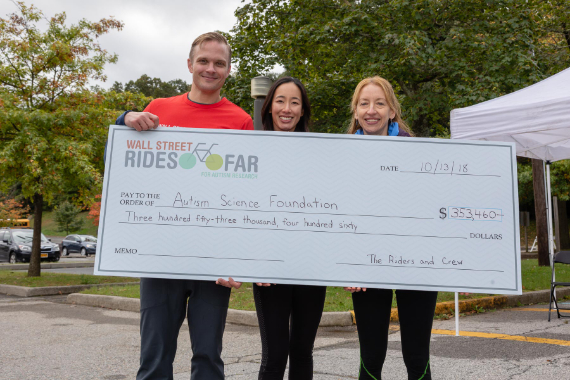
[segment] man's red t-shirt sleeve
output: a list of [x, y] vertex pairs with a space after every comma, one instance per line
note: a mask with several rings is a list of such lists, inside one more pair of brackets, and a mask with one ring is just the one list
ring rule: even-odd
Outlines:
[[243, 127], [244, 130], [252, 130], [254, 129], [253, 122], [251, 118], [250, 118], [246, 120], [246, 122]]

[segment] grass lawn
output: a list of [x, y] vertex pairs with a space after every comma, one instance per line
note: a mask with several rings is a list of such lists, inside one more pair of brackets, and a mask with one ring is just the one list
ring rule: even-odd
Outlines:
[[[324, 312], [335, 311], [349, 311], [353, 309], [351, 294], [340, 287], [327, 287], [327, 291], [324, 308]], [[240, 289], [232, 289], [229, 307], [233, 309], [255, 311], [255, 306], [253, 296], [252, 283], [244, 283]], [[119, 286], [110, 288], [88, 289], [80, 292], [84, 294], [95, 294], [117, 296], [132, 298], [140, 298], [140, 289], [139, 285], [129, 285], [127, 286]], [[444, 292], [438, 293], [438, 302], [450, 301], [454, 300], [454, 293]], [[479, 298], [489, 296], [488, 294], [472, 294], [468, 296], [460, 295], [460, 299]], [[396, 301], [394, 296], [393, 307], [396, 307]]]
[[[522, 260], [522, 275], [523, 291], [529, 291], [550, 289], [550, 267], [539, 267], [536, 259]], [[338, 287], [328, 287], [325, 303], [324, 311], [347, 311], [352, 310], [352, 303], [351, 294]], [[232, 289], [232, 294], [230, 300], [230, 308], [241, 310], [255, 310], [251, 283], [244, 283], [240, 289]], [[132, 286], [95, 289], [91, 289], [81, 292], [88, 294], [101, 294], [136, 298], [140, 297], [139, 285], [130, 285]], [[561, 264], [556, 265], [557, 281], [570, 281], [570, 266]], [[438, 302], [454, 301], [454, 292], [439, 292], [438, 297]], [[480, 298], [490, 296], [490, 294], [474, 294], [460, 295], [459, 299], [465, 299]], [[394, 296], [393, 307], [396, 307], [396, 301]]]
[[520, 244], [521, 252], [525, 253], [526, 251], [526, 244], [528, 244], [528, 251], [530, 252], [531, 249], [535, 238], [537, 234], [536, 229], [536, 220], [530, 220], [529, 225], [530, 226], [526, 227], [527, 233], [527, 241], [525, 241], [525, 231], [524, 227], [520, 227]]
[[[58, 226], [54, 219], [54, 212], [53, 211], [49, 212], [44, 212], [42, 215], [42, 233], [47, 236], [67, 236], [66, 232], [61, 232], [57, 231]], [[79, 218], [84, 219], [84, 225], [82, 229], [73, 233], [73, 234], [90, 235], [97, 237], [98, 227], [93, 225], [93, 219], [87, 219], [88, 211], [84, 211], [79, 214]], [[33, 228], [33, 218], [30, 218], [30, 224]]]
[[103, 276], [68, 274], [54, 273], [48, 272], [42, 273], [40, 277], [27, 277], [27, 271], [18, 271], [0, 270], [0, 284], [12, 285], [30, 287], [64, 286], [67, 285], [76, 285], [99, 284], [114, 283], [135, 282], [140, 280], [138, 278], [120, 277]]

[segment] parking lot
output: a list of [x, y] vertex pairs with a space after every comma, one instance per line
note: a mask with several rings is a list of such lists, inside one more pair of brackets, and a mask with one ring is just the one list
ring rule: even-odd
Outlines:
[[[0, 295], [0, 317], [9, 323], [10, 328], [4, 330], [0, 345], [0, 379], [134, 379], [138, 366], [139, 338], [139, 313], [68, 304], [65, 296], [26, 298]], [[434, 320], [431, 350], [433, 379], [508, 379], [567, 378], [567, 369], [570, 364], [570, 319], [557, 319], [547, 322], [547, 304], [489, 311], [460, 318], [461, 337], [455, 336], [455, 320]], [[315, 380], [357, 379], [359, 358], [358, 340], [355, 326], [320, 328], [315, 345]], [[224, 338], [224, 356], [227, 379], [256, 379], [261, 357], [261, 347], [258, 328], [228, 324]], [[400, 349], [399, 324], [391, 325], [390, 345], [383, 374], [385, 379], [404, 379], [405, 369]], [[180, 334], [178, 354], [174, 364], [175, 379], [188, 379], [190, 375], [190, 357], [191, 353], [188, 330], [185, 324]], [[75, 268], [43, 269], [43, 271], [88, 274], [94, 272], [92, 267]], [[75, 253], [61, 259], [60, 263], [92, 263], [94, 258], [87, 258]]]
[[[0, 317], [5, 323], [0, 346], [1, 379], [130, 379], [135, 377], [138, 364], [139, 338], [139, 313], [66, 304], [66, 296], [27, 298], [0, 295]], [[554, 318], [552, 322], [547, 322], [546, 304], [492, 311], [460, 318], [460, 330], [467, 336], [454, 337], [455, 320], [435, 320], [431, 352], [432, 371], [435, 379], [567, 379], [570, 362], [570, 327], [567, 320]], [[315, 380], [357, 379], [359, 355], [356, 327], [320, 328], [315, 347]], [[228, 324], [224, 338], [224, 357], [228, 379], [255, 379], [260, 360], [261, 345], [257, 328]], [[405, 371], [400, 349], [399, 326], [394, 323], [384, 371], [385, 379], [404, 379]], [[175, 379], [188, 379], [190, 375], [190, 346], [187, 328], [185, 324], [180, 334], [178, 354], [174, 364]]]

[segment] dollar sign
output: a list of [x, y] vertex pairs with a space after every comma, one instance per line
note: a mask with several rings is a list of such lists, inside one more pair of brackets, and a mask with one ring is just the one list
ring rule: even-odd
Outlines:
[[440, 217], [441, 219], [445, 219], [447, 216], [446, 212], [446, 208], [440, 208]]

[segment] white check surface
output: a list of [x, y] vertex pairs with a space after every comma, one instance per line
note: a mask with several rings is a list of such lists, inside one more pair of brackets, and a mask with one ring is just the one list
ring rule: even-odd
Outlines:
[[521, 284], [516, 164], [514, 144], [432, 139], [262, 132], [169, 128], [140, 133], [125, 127], [112, 126], [109, 133], [95, 274], [212, 280], [230, 277], [242, 281], [493, 293], [498, 294], [522, 294]]

